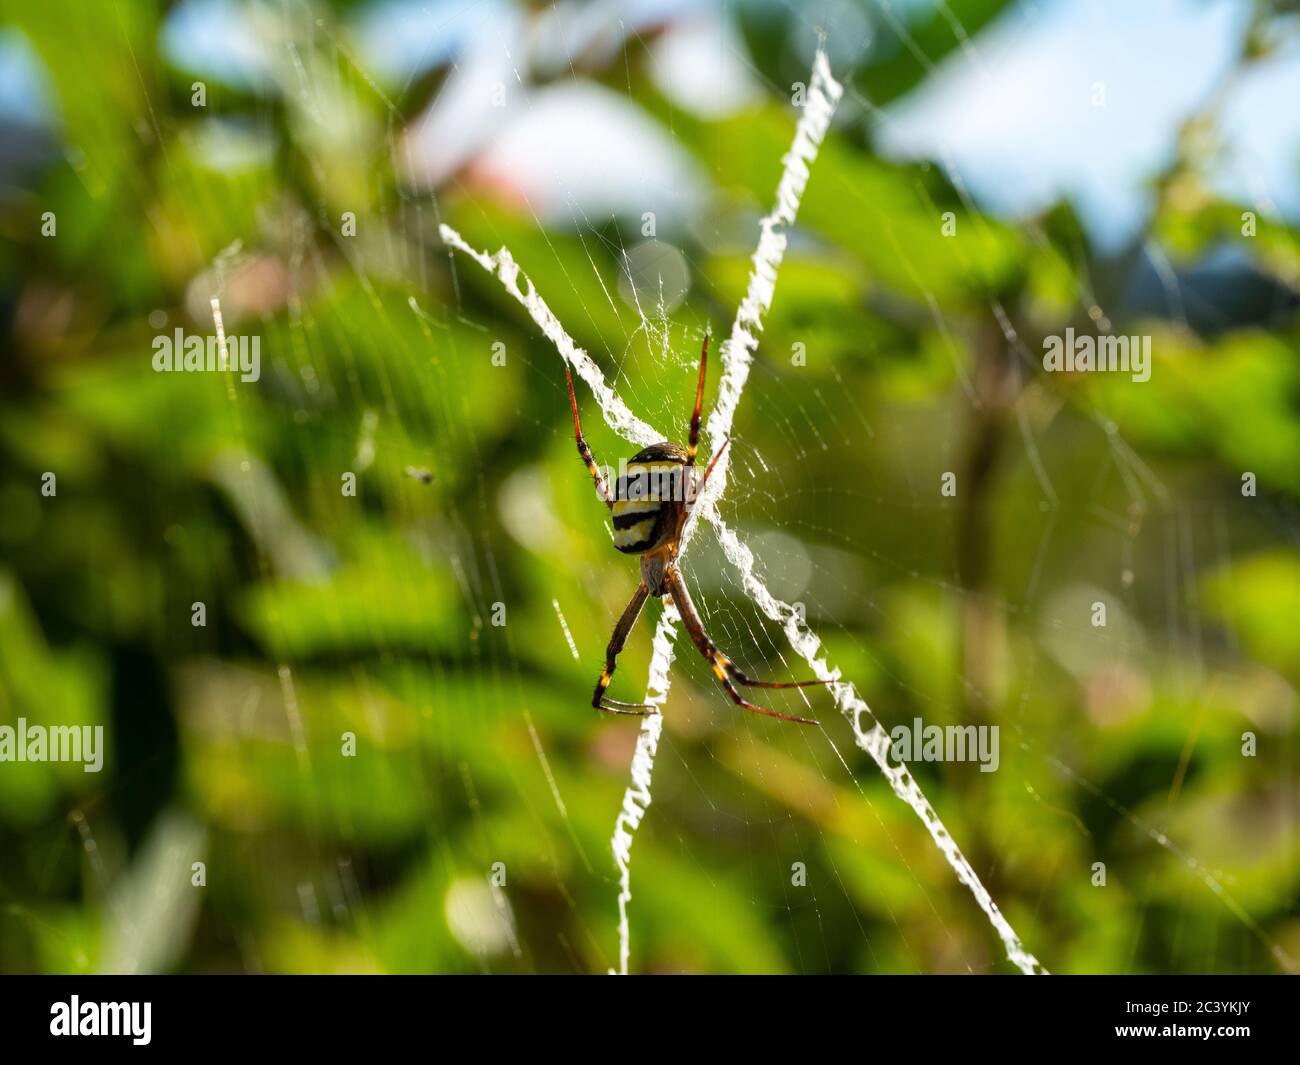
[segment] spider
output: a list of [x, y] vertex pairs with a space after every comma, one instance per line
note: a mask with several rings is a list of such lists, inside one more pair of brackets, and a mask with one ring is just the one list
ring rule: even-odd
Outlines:
[[[698, 495], [693, 477], [700, 430], [709, 338], [707, 332], [702, 343], [696, 398], [689, 425], [688, 447], [667, 441], [650, 445], [633, 456], [611, 492], [583, 436], [571, 372], [565, 368], [578, 452], [591, 475], [600, 498], [611, 511], [615, 548], [624, 553], [640, 556], [641, 578], [607, 645], [605, 664], [592, 697], [592, 707], [612, 713], [641, 716], [660, 712], [653, 704], [619, 702], [605, 695], [616, 666], [616, 659], [650, 594], [675, 604], [690, 638], [734, 703], [746, 710], [800, 724], [817, 725], [816, 720], [784, 714], [755, 705], [740, 694], [735, 685], [774, 689], [802, 687], [825, 683], [820, 680], [777, 682], [755, 680], [744, 673], [708, 638], [676, 563], [689, 504]], [[727, 437], [698, 484], [701, 490], [730, 441]]]

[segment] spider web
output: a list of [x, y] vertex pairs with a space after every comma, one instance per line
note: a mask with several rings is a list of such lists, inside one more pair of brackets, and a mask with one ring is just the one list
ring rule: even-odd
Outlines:
[[[849, 683], [832, 687], [838, 705], [853, 726], [855, 742], [872, 757], [894, 791], [922, 819], [945, 859], [972, 893], [1002, 941], [1008, 957], [1024, 972], [1046, 971], [1019, 940], [906, 769], [889, 762], [888, 737]], [[620, 872], [620, 971], [627, 971], [629, 934], [627, 922], [632, 836], [650, 806], [653, 765], [662, 737], [662, 719], [655, 717], [644, 722], [632, 760], [632, 771], [611, 844]], [[737, 586], [768, 619], [779, 623], [792, 648], [810, 664], [819, 678], [830, 679], [825, 661], [815, 658], [821, 644], [794, 609], [774, 596], [754, 573], [755, 556], [713, 511], [704, 514], [714, 526], [723, 555], [735, 570]], [[1153, 844], [1169, 852], [1214, 894], [1243, 926], [1249, 929], [1287, 971], [1296, 969], [1288, 953], [1247, 914], [1220, 878], [1155, 828], [1051, 755], [1040, 755], [1062, 774], [1099, 795]], [[1171, 505], [1170, 493], [1160, 478], [1120, 435], [1114, 422], [1099, 409], [1088, 412], [1137, 513], [1146, 514], [1154, 504], [1162, 512]], [[671, 605], [665, 609], [656, 628], [646, 701], [661, 703], [666, 698], [677, 616]], [[1017, 402], [1013, 413], [1027, 462], [1039, 484], [1049, 512], [1061, 504], [1039, 449], [1025, 404]], [[727, 609], [704, 606], [709, 625], [726, 634], [722, 641], [764, 643], [763, 635], [748, 622], [735, 619]], [[1018, 382], [1022, 373], [1020, 364], [1035, 362], [997, 299], [989, 306], [1016, 358], [1012, 367]], [[620, 402], [608, 404], [604, 379], [597, 376], [594, 390], [608, 424], [621, 433], [629, 427], [628, 408]], [[960, 169], [946, 156], [941, 161], [965, 208], [976, 221], [983, 216], [966, 190]], [[902, 22], [885, 6], [881, 14], [928, 70], [932, 68]], [[1193, 580], [1196, 564], [1193, 554], [1182, 553], [1170, 578], [1174, 582]], [[1093, 317], [1104, 316], [1085, 273], [1077, 296]], [[940, 3], [967, 55], [980, 62], [977, 50], [951, 11]], [[625, 432], [625, 438], [638, 445], [667, 436], [637, 423], [636, 432]], [[1039, 563], [1051, 544], [1056, 519], [1052, 515], [1044, 529], [1038, 551]], [[949, 329], [935, 296], [924, 294], [938, 327], [947, 335]], [[884, 123], [892, 120], [853, 89], [855, 103]], [[1180, 305], [1179, 282], [1165, 271], [1160, 274], [1174, 305]], [[492, 257], [465, 247], [486, 270], [494, 269]], [[1016, 722], [1022, 750], [1039, 753]], [[1048, 238], [1030, 222], [1025, 229], [1042, 245]], [[573, 363], [580, 377], [592, 384], [582, 358]], [[652, 333], [656, 327], [641, 310], [643, 329]], [[1221, 560], [1227, 557], [1221, 539], [1212, 549]], [[829, 536], [834, 530], [811, 526], [807, 531]], [[809, 418], [805, 429], [818, 435], [818, 424]], [[825, 406], [823, 410], [834, 426], [835, 410]], [[525, 294], [524, 304], [533, 314], [535, 302]], [[1039, 571], [1037, 565], [1028, 591], [1032, 594]], [[780, 526], [780, 521], [768, 513], [767, 522]], [[899, 859], [909, 864], [891, 838]], [[1159, 249], [1147, 245], [1154, 261]], [[849, 770], [837, 748], [834, 756]], [[906, 263], [906, 249], [898, 248], [901, 259]], [[963, 368], [963, 386], [971, 390]], [[717, 440], [710, 422], [710, 437]]]
[[[793, 606], [776, 598], [756, 574], [754, 554], [723, 521], [716, 506], [725, 490], [730, 459], [724, 446], [748, 378], [763, 315], [771, 303], [786, 244], [785, 229], [793, 225], [812, 164], [843, 90], [831, 74], [824, 50], [817, 49], [806, 103], [776, 191], [776, 207], [760, 222], [760, 236], [746, 293], [721, 352], [723, 371], [718, 400], [705, 424], [718, 464], [691, 513], [682, 536], [682, 557], [701, 517], [713, 524], [725, 555], [739, 573], [742, 587], [768, 618], [780, 624], [793, 649], [810, 665], [818, 679], [829, 682], [837, 704], [852, 726], [856, 743], [871, 756], [897, 796], [918, 815], [961, 882], [970, 890], [1004, 944], [1009, 959], [1025, 973], [1046, 972], [1040, 963], [1026, 950], [906, 767], [889, 759], [890, 738], [850, 683], [842, 681], [818, 653], [821, 643]], [[521, 289], [519, 269], [506, 248], [492, 256], [472, 250], [454, 229], [444, 224], [439, 229], [446, 243], [469, 254], [482, 268], [495, 273], [585, 382], [590, 385], [611, 428], [642, 446], [664, 438], [636, 419], [605, 382], [598, 368], [564, 331], [531, 282], [525, 278]], [[626, 905], [631, 901], [631, 852], [634, 834], [650, 804], [654, 761], [662, 732], [662, 714], [645, 717], [632, 761], [631, 774], [611, 844], [620, 877], [620, 973], [628, 973], [630, 935]], [[662, 613], [655, 635], [646, 702], [661, 706], [667, 701], [678, 613], [671, 607]]]

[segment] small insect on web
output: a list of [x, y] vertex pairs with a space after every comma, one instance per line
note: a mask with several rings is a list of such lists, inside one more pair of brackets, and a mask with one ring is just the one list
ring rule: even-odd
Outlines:
[[[677, 565], [689, 504], [698, 496], [693, 469], [698, 448], [707, 365], [708, 333], [702, 343], [696, 398], [689, 424], [687, 447], [666, 440], [649, 446], [635, 455], [618, 478], [612, 493], [583, 436], [571, 372], [565, 367], [577, 449], [593, 479], [599, 497], [611, 511], [615, 547], [622, 552], [641, 556], [641, 578], [608, 643], [604, 666], [592, 698], [593, 707], [615, 714], [643, 716], [660, 712], [655, 705], [614, 700], [605, 694], [616, 666], [616, 661], [650, 594], [670, 601], [676, 608], [690, 637], [733, 702], [745, 710], [795, 723], [817, 725], [813, 719], [784, 714], [758, 706], [742, 697], [736, 686], [783, 689], [830, 683], [821, 679], [787, 682], [754, 680], [738, 668], [711, 640], [691, 599]], [[697, 490], [702, 491], [729, 443], [727, 435], [704, 474]]]

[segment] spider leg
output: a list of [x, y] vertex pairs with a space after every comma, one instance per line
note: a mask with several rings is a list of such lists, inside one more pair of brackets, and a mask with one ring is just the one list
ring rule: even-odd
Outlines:
[[800, 688], [833, 683], [829, 680], [813, 679], [809, 680], [784, 682], [768, 681], [761, 681], [749, 677], [741, 671], [734, 664], [728, 663], [727, 668], [730, 675], [736, 682], [744, 686], [771, 689]]
[[650, 704], [621, 703], [616, 701], [606, 699], [597, 708], [608, 713], [631, 716], [651, 716], [659, 712], [657, 708]]
[[703, 624], [690, 598], [682, 578], [675, 566], [669, 566], [665, 572], [665, 578], [684, 625], [694, 644], [711, 666], [715, 676], [735, 704], [749, 711], [800, 724], [818, 725], [816, 720], [779, 713], [759, 706], [745, 699], [734, 686], [733, 678], [743, 684], [765, 687], [799, 687], [818, 682], [762, 683], [754, 682], [737, 669], [704, 632]]
[[730, 442], [729, 433], [724, 439], [723, 443], [714, 456], [694, 490], [692, 501], [699, 498], [703, 491], [708, 479], [720, 458]]
[[612, 508], [614, 502], [605, 479], [596, 465], [590, 449], [583, 436], [581, 428], [577, 402], [570, 370], [566, 363], [565, 372], [572, 412], [577, 449], [593, 479], [598, 494], [607, 507]]
[[702, 345], [696, 400], [690, 421], [688, 439], [688, 455], [687, 466], [693, 466], [698, 446], [700, 433], [702, 404], [706, 375], [709, 334], [706, 332]]
[[597, 683], [592, 700], [592, 706], [607, 712], [632, 716], [646, 716], [660, 712], [653, 704], [624, 702], [608, 698], [604, 694], [610, 683], [616, 666], [616, 658], [623, 648], [649, 594], [649, 587], [642, 581], [638, 586], [617, 624], [607, 646], [604, 669]]

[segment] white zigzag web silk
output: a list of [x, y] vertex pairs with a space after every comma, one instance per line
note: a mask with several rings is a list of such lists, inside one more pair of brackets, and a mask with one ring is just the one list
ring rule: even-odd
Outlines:
[[[1009, 959], [1024, 973], [1043, 973], [1047, 970], [1027, 951], [905, 766], [889, 762], [889, 737], [851, 683], [843, 681], [817, 653], [821, 641], [790, 605], [776, 598], [754, 572], [754, 555], [717, 513], [717, 503], [725, 490], [730, 456], [724, 452], [692, 511], [683, 534], [683, 552], [701, 516], [713, 525], [727, 559], [738, 569], [744, 590], [766, 616], [780, 624], [793, 649], [806, 661], [816, 677], [827, 682], [837, 705], [852, 727], [856, 744], [874, 760], [896, 795], [917, 814], [958, 878], [970, 891], [1002, 941]], [[770, 305], [786, 245], [785, 227], [792, 225], [815, 158], [843, 89], [831, 74], [824, 52], [817, 50], [812, 79], [790, 151], [786, 154], [773, 211], [763, 218], [746, 293], [721, 352], [723, 368], [718, 399], [705, 425], [714, 453], [728, 435], [749, 374], [763, 313]], [[666, 438], [633, 414], [611, 388], [586, 352], [577, 347], [505, 247], [493, 255], [471, 248], [455, 230], [444, 224], [439, 229], [446, 244], [470, 256], [486, 271], [498, 277], [506, 291], [520, 303], [596, 397], [606, 423], [631, 443], [644, 446]], [[662, 732], [662, 715], [644, 717], [631, 765], [631, 774], [611, 843], [620, 878], [619, 911], [620, 955], [618, 973], [628, 972], [630, 935], [627, 908], [631, 900], [630, 865], [632, 838], [650, 804], [654, 759]], [[654, 636], [646, 702], [661, 706], [667, 698], [678, 614], [670, 604], [663, 611]]]

